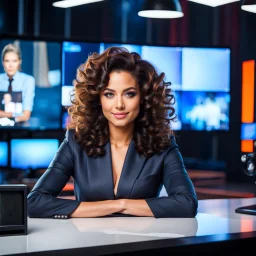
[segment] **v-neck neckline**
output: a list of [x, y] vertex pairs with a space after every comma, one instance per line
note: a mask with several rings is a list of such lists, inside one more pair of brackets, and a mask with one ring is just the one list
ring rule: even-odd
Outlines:
[[112, 185], [113, 190], [113, 194], [115, 199], [118, 198], [118, 194], [120, 182], [122, 181], [123, 171], [124, 173], [125, 168], [124, 168], [126, 164], [127, 160], [128, 153], [130, 148], [131, 148], [131, 144], [133, 143], [133, 139], [132, 139], [129, 144], [126, 152], [123, 164], [121, 171], [119, 180], [117, 185], [116, 194], [115, 193], [115, 186], [113, 172], [112, 154], [112, 153], [110, 140], [109, 143], [109, 148], [110, 156], [109, 154], [110, 159], [110, 163], [111, 169], [110, 168], [111, 173]]

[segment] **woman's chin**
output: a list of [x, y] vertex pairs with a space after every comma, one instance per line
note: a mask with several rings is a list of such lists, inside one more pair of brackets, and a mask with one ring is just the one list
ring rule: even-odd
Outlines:
[[115, 121], [111, 121], [110, 124], [115, 127], [126, 127], [130, 126], [133, 122], [127, 122], [127, 120], [113, 120]]

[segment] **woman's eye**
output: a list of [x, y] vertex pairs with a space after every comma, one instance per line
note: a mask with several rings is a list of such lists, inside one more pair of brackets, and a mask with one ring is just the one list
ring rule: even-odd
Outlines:
[[127, 92], [126, 95], [127, 96], [130, 98], [134, 97], [136, 94], [136, 92]]
[[111, 98], [115, 95], [112, 93], [105, 93], [104, 96], [108, 98]]

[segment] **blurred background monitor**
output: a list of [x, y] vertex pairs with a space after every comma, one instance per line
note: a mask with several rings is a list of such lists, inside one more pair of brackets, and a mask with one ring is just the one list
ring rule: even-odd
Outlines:
[[62, 128], [65, 129], [66, 129], [68, 125], [70, 122], [70, 117], [66, 108], [63, 108], [62, 119]]
[[[22, 62], [20, 71], [35, 78], [35, 95], [31, 97], [33, 102], [33, 106], [30, 119], [28, 121], [17, 123], [7, 122], [8, 120], [1, 120], [4, 122], [0, 122], [0, 128], [11, 129], [32, 129], [36, 130], [59, 129], [61, 124], [61, 49], [61, 43], [49, 41], [28, 40], [20, 39], [0, 39], [0, 48], [1, 52], [7, 44], [12, 43], [20, 49]], [[5, 71], [2, 64], [0, 67], [0, 73], [4, 75]], [[24, 96], [21, 101], [23, 105], [25, 101]], [[9, 120], [13, 121], [13, 119]]]
[[230, 48], [200, 48], [182, 47], [182, 90], [189, 91], [198, 91], [221, 92], [230, 92]]
[[256, 123], [242, 123], [241, 126], [241, 140], [256, 140]]
[[89, 43], [67, 42], [63, 42], [62, 51], [62, 84], [67, 86], [71, 86], [73, 85], [73, 81], [76, 77], [77, 68], [86, 61], [89, 55], [90, 54], [94, 52], [99, 52], [100, 50], [100, 43]]
[[0, 141], [0, 167], [7, 167], [8, 165], [8, 142], [4, 141]]
[[72, 104], [71, 101], [73, 98], [73, 86], [62, 86], [62, 102], [61, 100], [62, 106], [70, 106]]
[[188, 91], [182, 91], [182, 97], [181, 104], [182, 108], [181, 115], [182, 125], [182, 129], [191, 130], [204, 130], [208, 131], [215, 130], [229, 130], [229, 112], [230, 94], [226, 92], [222, 92]]
[[[137, 52], [143, 59], [147, 60], [153, 64], [158, 72], [165, 72], [165, 82], [171, 82], [171, 88], [175, 96], [175, 108], [177, 117], [176, 121], [171, 123], [172, 130], [195, 130], [204, 131], [221, 130], [225, 131], [229, 130], [230, 81], [230, 57], [231, 53], [229, 48], [183, 47], [157, 46], [108, 43], [64, 42], [63, 47], [63, 68], [62, 72], [65, 88], [63, 88], [62, 101], [62, 105], [70, 104], [70, 97], [67, 93], [67, 85], [72, 86], [72, 82], [75, 77], [77, 68], [86, 61], [89, 55], [94, 52], [101, 53], [108, 48], [112, 46], [123, 47], [130, 51]], [[64, 113], [62, 118], [66, 117], [66, 113]]]
[[32, 169], [34, 170], [48, 167], [57, 151], [59, 146], [59, 141], [56, 139], [37, 139], [31, 138], [33, 139], [12, 139], [10, 143], [11, 158], [10, 158], [11, 168], [18, 169]]

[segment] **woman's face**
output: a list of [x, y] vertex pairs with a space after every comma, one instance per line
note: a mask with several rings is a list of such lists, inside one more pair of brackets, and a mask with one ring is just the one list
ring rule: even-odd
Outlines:
[[141, 98], [140, 89], [138, 84], [134, 77], [130, 73], [123, 71], [119, 72], [114, 72], [110, 73], [110, 77], [108, 85], [102, 91], [100, 95], [100, 101], [102, 106], [102, 110], [104, 115], [108, 121], [110, 126], [111, 125], [118, 127], [125, 127], [133, 124], [135, 119], [138, 115], [140, 110], [140, 102]]
[[21, 61], [16, 53], [12, 52], [9, 52], [4, 55], [3, 63], [2, 61], [2, 63], [6, 73], [7, 73], [7, 75], [11, 77], [15, 75], [15, 74], [19, 69], [21, 62]]

